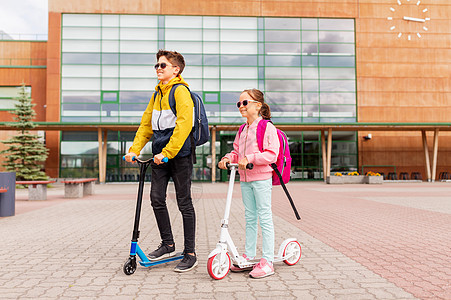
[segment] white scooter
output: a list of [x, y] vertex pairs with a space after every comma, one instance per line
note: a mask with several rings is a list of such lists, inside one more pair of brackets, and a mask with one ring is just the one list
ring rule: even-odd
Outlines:
[[[223, 220], [221, 222], [220, 238], [214, 250], [210, 252], [208, 257], [207, 268], [209, 275], [214, 279], [219, 280], [224, 278], [229, 272], [232, 263], [236, 266], [242, 268], [247, 268], [252, 267], [259, 262], [259, 259], [249, 260], [245, 260], [238, 252], [229, 233], [228, 229], [229, 217], [232, 199], [233, 187], [238, 164], [228, 163], [227, 166], [231, 171], [229, 182], [225, 211]], [[282, 261], [289, 266], [294, 265], [301, 259], [301, 247], [298, 241], [294, 238], [288, 238], [281, 243], [278, 253], [274, 258], [274, 262], [278, 262]], [[253, 165], [248, 163], [247, 169], [252, 169]]]

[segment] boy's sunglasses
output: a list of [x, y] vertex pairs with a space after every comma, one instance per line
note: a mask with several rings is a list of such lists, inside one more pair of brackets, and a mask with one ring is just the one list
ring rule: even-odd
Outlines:
[[236, 104], [239, 109], [242, 104], [244, 108], [246, 106], [247, 106], [249, 102], [253, 102], [257, 103], [260, 101], [250, 100], [243, 100], [242, 102], [238, 101]]
[[159, 68], [164, 69], [168, 66], [171, 66], [167, 64], [163, 62], [164, 63], [158, 63], [154, 65], [155, 69], [157, 70]]

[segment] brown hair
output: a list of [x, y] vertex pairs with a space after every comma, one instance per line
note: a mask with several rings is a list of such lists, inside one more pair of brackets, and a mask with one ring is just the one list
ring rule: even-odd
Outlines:
[[263, 119], [270, 120], [271, 118], [271, 114], [269, 105], [264, 101], [264, 93], [257, 89], [248, 89], [241, 92], [244, 93], [248, 93], [252, 99], [261, 103], [262, 103], [262, 106], [259, 112], [259, 115], [261, 115]]
[[180, 69], [179, 73], [176, 75], [180, 75], [183, 71], [185, 66], [185, 61], [183, 55], [175, 51], [171, 51], [165, 50], [160, 49], [156, 55], [157, 60], [161, 57], [163, 56], [175, 66], [178, 66]]

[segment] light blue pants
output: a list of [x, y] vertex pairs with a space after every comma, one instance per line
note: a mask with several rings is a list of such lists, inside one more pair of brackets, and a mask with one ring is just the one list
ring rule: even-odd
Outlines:
[[271, 206], [272, 179], [250, 182], [240, 182], [243, 202], [245, 209], [246, 232], [245, 247], [245, 254], [250, 257], [256, 257], [256, 248], [258, 229], [258, 222], [259, 220], [262, 231], [262, 257], [270, 262], [274, 262], [274, 230]]

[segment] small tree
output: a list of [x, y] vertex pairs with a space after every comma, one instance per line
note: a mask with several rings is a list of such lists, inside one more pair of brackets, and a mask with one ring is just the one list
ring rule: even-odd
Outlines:
[[32, 121], [36, 114], [33, 108], [35, 105], [26, 90], [24, 82], [19, 90], [19, 97], [16, 98], [15, 110], [10, 112], [14, 115], [14, 121], [7, 124], [18, 129], [18, 134], [7, 141], [3, 141], [4, 144], [9, 145], [7, 149], [0, 152], [7, 155], [4, 164], [7, 171], [16, 172], [16, 176], [17, 180], [44, 180], [48, 179], [45, 173], [41, 171], [42, 165], [48, 156], [48, 150], [41, 140], [39, 135], [30, 134], [29, 130], [35, 128], [36, 124]]

